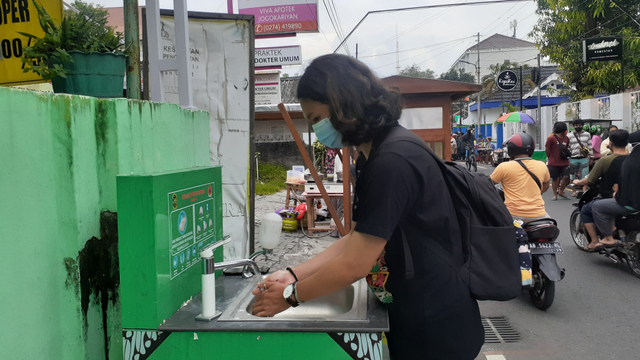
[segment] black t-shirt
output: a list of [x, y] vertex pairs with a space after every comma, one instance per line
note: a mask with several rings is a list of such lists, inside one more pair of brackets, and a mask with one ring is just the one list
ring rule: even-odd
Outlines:
[[619, 204], [628, 208], [634, 211], [640, 210], [640, 186], [637, 185], [640, 184], [640, 148], [636, 147], [622, 164], [619, 180], [618, 192], [616, 194], [616, 200]]
[[611, 163], [608, 170], [602, 175], [599, 186], [600, 193], [602, 198], [613, 198], [613, 185], [619, 183], [619, 177], [621, 172], [621, 168], [624, 161], [627, 157], [627, 155], [618, 155]]
[[[380, 146], [385, 133], [375, 137], [369, 159], [359, 155], [356, 166], [357, 176], [353, 209], [353, 219], [356, 223], [355, 231], [383, 238], [388, 242], [367, 280], [379, 299], [388, 306], [391, 321], [390, 348], [393, 355], [399, 358], [412, 358], [397, 354], [420, 354], [425, 358], [473, 359], [482, 345], [484, 334], [476, 301], [471, 298], [467, 286], [458, 275], [456, 271], [427, 247], [429, 241], [436, 242], [453, 255], [460, 266], [463, 261], [458, 224], [453, 204], [441, 171], [435, 160], [421, 146], [405, 141], [391, 141]], [[415, 274], [415, 279], [405, 279], [406, 268], [404, 249], [400, 227], [404, 230], [410, 248]], [[398, 125], [392, 131], [401, 131], [417, 136]]]

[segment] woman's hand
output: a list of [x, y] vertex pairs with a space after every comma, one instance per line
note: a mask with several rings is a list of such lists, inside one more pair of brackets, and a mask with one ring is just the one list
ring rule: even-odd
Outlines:
[[252, 311], [253, 315], [264, 317], [270, 317], [287, 309], [290, 307], [283, 296], [284, 289], [288, 285], [280, 282], [269, 282], [265, 281], [262, 285], [264, 290], [258, 295]]
[[285, 285], [291, 284], [291, 283], [295, 282], [295, 278], [293, 276], [289, 271], [285, 270], [281, 270], [273, 273], [269, 275], [265, 278], [264, 283], [258, 283], [257, 288], [252, 291], [252, 295], [258, 295], [262, 292], [265, 287], [265, 283], [270, 282], [274, 282], [281, 283]]

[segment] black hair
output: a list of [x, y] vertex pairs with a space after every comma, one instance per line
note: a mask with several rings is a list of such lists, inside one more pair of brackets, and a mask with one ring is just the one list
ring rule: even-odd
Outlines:
[[608, 130], [609, 132], [614, 131], [611, 129], [615, 128], [615, 130], [618, 130], [618, 127], [616, 125], [612, 125], [610, 126], [609, 126]]
[[400, 117], [402, 110], [402, 97], [399, 92], [385, 87], [380, 79], [363, 63], [349, 56], [337, 54], [330, 54], [316, 58], [306, 69], [299, 82], [297, 90], [297, 98], [312, 100], [328, 105], [330, 113], [330, 121], [334, 128], [342, 134], [344, 143], [355, 146], [372, 141], [374, 136], [396, 123]]
[[616, 147], [616, 148], [620, 148], [624, 149], [627, 145], [629, 141], [629, 135], [628, 131], [624, 130], [615, 130], [610, 132], [609, 137], [610, 144]]
[[581, 119], [577, 119], [575, 120], [574, 120], [572, 124], [573, 126], [578, 125], [583, 125], [584, 123], [585, 122]]
[[556, 122], [554, 126], [553, 132], [557, 134], [559, 134], [563, 133], [568, 130], [567, 126], [565, 122]]

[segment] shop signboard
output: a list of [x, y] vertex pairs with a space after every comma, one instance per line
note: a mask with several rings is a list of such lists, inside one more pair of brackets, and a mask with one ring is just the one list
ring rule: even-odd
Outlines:
[[510, 91], [514, 89], [518, 84], [518, 79], [517, 75], [514, 71], [510, 70], [506, 70], [501, 72], [498, 76], [496, 80], [496, 85], [500, 90], [505, 91]]
[[[30, 46], [32, 39], [19, 33], [25, 33], [40, 37], [44, 36], [44, 32], [40, 26], [38, 13], [32, 1], [28, 0], [1, 1], [0, 10], [0, 84], [5, 86], [39, 83], [45, 82], [40, 76], [32, 72], [23, 72], [25, 65], [21, 60], [24, 53], [24, 48]], [[63, 4], [62, 0], [40, 0], [39, 2], [50, 15], [58, 25], [62, 17]]]
[[298, 65], [302, 64], [301, 57], [301, 47], [299, 45], [295, 46], [269, 47], [263, 48], [255, 48], [255, 68], [289, 65]]
[[255, 101], [256, 105], [266, 105], [279, 104], [281, 101], [280, 72], [278, 70], [273, 72], [257, 72], [255, 76]]
[[611, 61], [622, 60], [623, 52], [623, 41], [622, 37], [608, 36], [610, 37], [604, 37], [585, 39], [583, 41], [583, 62], [602, 61]]
[[317, 0], [238, 0], [239, 14], [255, 15], [255, 34], [259, 35], [279, 33], [306, 32], [318, 32]]

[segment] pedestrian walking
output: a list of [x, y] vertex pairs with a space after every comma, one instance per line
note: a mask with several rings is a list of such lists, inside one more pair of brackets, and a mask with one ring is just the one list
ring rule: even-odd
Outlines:
[[552, 180], [552, 190], [554, 195], [551, 200], [557, 200], [558, 196], [564, 199], [571, 199], [565, 195], [565, 189], [569, 182], [569, 167], [570, 163], [567, 152], [570, 146], [570, 141], [566, 134], [568, 131], [566, 123], [562, 122], [557, 122], [554, 126], [554, 133], [548, 137], [545, 146], [545, 151], [547, 156], [548, 162], [547, 166]]
[[[319, 255], [294, 268], [269, 275], [254, 293], [257, 297], [253, 311], [257, 316], [272, 316], [292, 306], [305, 306], [304, 302], [331, 293], [365, 277], [376, 296], [388, 308], [390, 327], [387, 337], [391, 358], [395, 360], [428, 359], [475, 360], [484, 341], [484, 332], [477, 304], [455, 266], [463, 264], [461, 237], [453, 202], [438, 163], [423, 147], [408, 141], [385, 139], [390, 134], [410, 136], [420, 141], [417, 136], [397, 123], [401, 113], [401, 94], [385, 88], [369, 68], [354, 58], [337, 54], [320, 56], [308, 66], [300, 80], [297, 93], [305, 117], [311, 122], [320, 142], [329, 147], [355, 146], [360, 153], [356, 162], [357, 174], [353, 210], [354, 228]], [[425, 241], [435, 242], [451, 255], [453, 266], [426, 247]], [[404, 240], [411, 249], [414, 276], [406, 276]]]
[[[590, 161], [591, 161], [590, 157], [592, 153], [592, 145], [590, 133], [583, 131], [584, 121], [579, 119], [573, 121], [574, 131], [568, 133], [570, 144], [571, 156], [569, 160], [571, 168], [571, 180], [585, 178], [588, 174]], [[573, 189], [572, 196], [578, 196], [575, 186]]]

